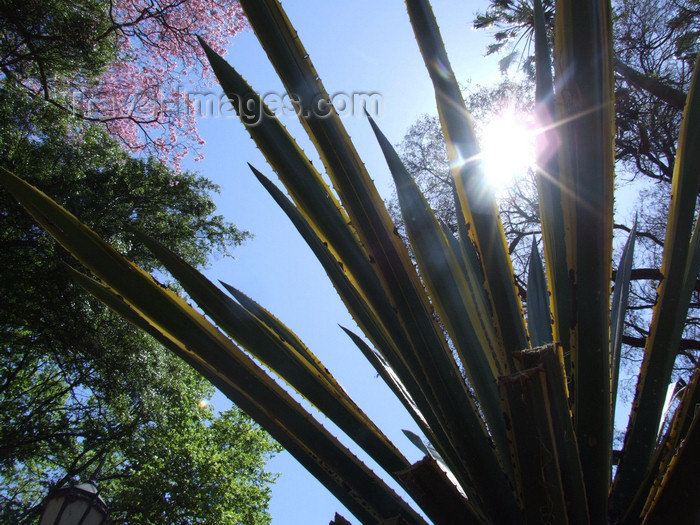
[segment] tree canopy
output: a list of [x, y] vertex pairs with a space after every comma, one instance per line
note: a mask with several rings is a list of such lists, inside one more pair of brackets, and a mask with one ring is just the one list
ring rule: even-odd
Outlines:
[[201, 66], [203, 55], [195, 36], [201, 36], [221, 53], [246, 24], [237, 0], [178, 0], [159, 2], [136, 0], [116, 0], [109, 2], [94, 0], [69, 1], [65, 0], [8, 0], [0, 3], [0, 82], [15, 84], [32, 96], [44, 99], [83, 120], [100, 123], [130, 152], [154, 155], [171, 166], [179, 167], [181, 159], [191, 150], [198, 150], [202, 140], [197, 133], [195, 115], [186, 93], [190, 90], [203, 88], [202, 82], [207, 76]]
[[[5, 191], [0, 198], [0, 419], [0, 521], [7, 523], [33, 522], [46, 491], [98, 473], [98, 481], [114, 520], [131, 523], [267, 523], [268, 484], [275, 478], [264, 470], [264, 461], [278, 446], [236, 407], [217, 415], [208, 403], [214, 387], [177, 358], [83, 292], [64, 269], [74, 261], [44, 233]], [[71, 121], [61, 109], [13, 90], [0, 89], [0, 113], [5, 124], [0, 131], [0, 164], [27, 178], [79, 216], [145, 268], [158, 271], [160, 264], [133, 236], [131, 228], [144, 229], [196, 266], [203, 266], [213, 254], [224, 255], [249, 235], [217, 216], [211, 194], [219, 189], [204, 177], [188, 172], [177, 174], [154, 159], [130, 158], [100, 126]]]

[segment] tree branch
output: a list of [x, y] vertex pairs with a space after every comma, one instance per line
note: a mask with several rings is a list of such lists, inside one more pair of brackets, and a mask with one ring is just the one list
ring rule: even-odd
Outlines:
[[[700, 341], [688, 339], [682, 339], [679, 345], [678, 349], [678, 353], [684, 353], [689, 350], [700, 351]], [[625, 344], [634, 348], [645, 348], [646, 338], [640, 337], [636, 337], [627, 335], [623, 335], [622, 342]]]
[[639, 88], [644, 90], [678, 110], [683, 111], [687, 95], [683, 92], [677, 89], [667, 85], [654, 78], [647, 76], [624, 63], [620, 59], [615, 58], [614, 65], [615, 71], [631, 84]]

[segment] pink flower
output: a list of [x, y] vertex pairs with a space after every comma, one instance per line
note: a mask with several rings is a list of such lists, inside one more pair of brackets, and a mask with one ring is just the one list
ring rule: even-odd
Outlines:
[[[182, 160], [191, 149], [200, 158], [198, 151], [203, 142], [197, 131], [191, 103], [183, 94], [184, 76], [192, 83], [194, 78], [209, 86], [213, 83], [204, 55], [195, 36], [202, 36], [217, 52], [222, 53], [233, 37], [247, 26], [240, 6], [236, 0], [167, 0], [155, 3], [144, 0], [113, 0], [113, 16], [117, 26], [117, 59], [94, 85], [84, 84], [76, 87], [81, 103], [80, 112], [85, 117], [103, 122], [109, 131], [131, 153], [155, 156], [178, 171]], [[171, 181], [171, 186], [177, 185], [177, 181]]]

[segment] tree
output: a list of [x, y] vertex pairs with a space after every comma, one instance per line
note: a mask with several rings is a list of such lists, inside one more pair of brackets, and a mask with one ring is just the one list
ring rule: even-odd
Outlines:
[[156, 156], [177, 169], [182, 159], [191, 149], [198, 150], [202, 142], [196, 131], [196, 118], [192, 101], [186, 94], [203, 77], [202, 54], [196, 42], [196, 35], [206, 37], [221, 53], [234, 35], [246, 26], [238, 3], [234, 0], [192, 0], [161, 2], [138, 0], [118, 0], [107, 2], [96, 0], [67, 1], [9, 0], [0, 4], [0, 81], [18, 86], [34, 97], [39, 97], [85, 121], [101, 123], [126, 151]]
[[[21, 179], [0, 170], [0, 180], [43, 227], [48, 229], [95, 277], [76, 271], [72, 276], [101, 301], [160, 340], [204, 374], [269, 431], [364, 523], [427, 523], [423, 517], [341, 443], [257, 363], [261, 361], [336, 424], [408, 493], [434, 523], [640, 523], [697, 522], [700, 518], [696, 469], [700, 436], [695, 410], [700, 394], [697, 369], [674, 410], [673, 424], [659, 429], [676, 355], [669, 351], [682, 336], [691, 294], [700, 265], [700, 227], [695, 220], [700, 172], [700, 91], [690, 89], [678, 149], [661, 272], [664, 278], [650, 327], [633, 412], [612, 483], [614, 388], [618, 381], [620, 323], [626, 307], [627, 269], [635, 236], [630, 237], [611, 302], [614, 175], [614, 106], [611, 8], [607, 3], [557, 0], [557, 87], [552, 78], [542, 5], [536, 0], [536, 115], [556, 153], [538, 146], [537, 184], [548, 282], [533, 250], [527, 316], [520, 305], [495, 197], [485, 183], [476, 136], [429, 4], [422, 0], [407, 0], [408, 13], [434, 88], [457, 192], [458, 238], [444, 231], [386, 136], [369, 120], [393, 175], [419, 275], [338, 115], [309, 111], [328, 96], [294, 28], [277, 0], [240, 0], [248, 18], [288, 91], [297, 94], [302, 124], [321, 157], [335, 192], [274, 117], [241, 120], [290, 194], [291, 199], [254, 167], [254, 174], [290, 218], [318, 258], [367, 339], [345, 330], [413, 417], [429, 444], [416, 435], [411, 438], [426, 456], [413, 466], [348, 396], [299, 338], [263, 307], [228, 284], [230, 296], [157, 241], [145, 234], [138, 239], [153, 251], [208, 317], [185, 304]], [[245, 111], [269, 116], [263, 103], [234, 68], [203, 43], [212, 67], [228, 98], [248, 100]], [[534, 349], [529, 335], [549, 331], [549, 343]], [[700, 75], [700, 56], [694, 74]]]
[[[268, 484], [275, 478], [263, 469], [265, 460], [278, 447], [236, 407], [217, 415], [206, 402], [214, 392], [212, 385], [149, 337], [137, 330], [84, 293], [70, 277], [64, 265], [75, 263], [42, 231], [34, 227], [17, 204], [3, 192], [0, 207], [0, 327], [0, 490], [2, 523], [28, 523], [36, 520], [39, 503], [50, 487], [61, 487], [98, 472], [98, 482], [114, 520], [129, 523], [267, 523]], [[226, 254], [249, 235], [217, 216], [211, 194], [218, 188], [206, 179], [188, 171], [178, 175], [155, 160], [133, 160], [98, 126], [68, 120], [69, 116], [51, 104], [28, 98], [25, 93], [4, 89], [0, 91], [0, 113], [5, 124], [0, 132], [0, 164], [21, 173], [83, 218], [147, 269], [158, 271], [162, 266], [135, 238], [131, 228], [147, 229], [196, 266], [204, 266], [212, 254]]]

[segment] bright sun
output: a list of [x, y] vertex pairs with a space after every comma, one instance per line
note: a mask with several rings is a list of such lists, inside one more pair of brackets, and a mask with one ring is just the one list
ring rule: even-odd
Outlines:
[[497, 191], [505, 188], [512, 184], [515, 178], [526, 173], [528, 168], [535, 164], [535, 132], [534, 127], [524, 114], [518, 114], [511, 108], [502, 112], [482, 127], [481, 138], [480, 142], [485, 173], [488, 181]]

